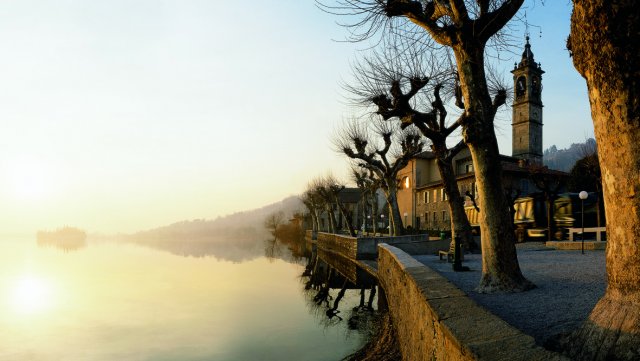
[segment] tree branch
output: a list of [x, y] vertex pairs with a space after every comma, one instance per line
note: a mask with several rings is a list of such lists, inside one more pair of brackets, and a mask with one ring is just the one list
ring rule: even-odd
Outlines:
[[506, 25], [506, 24], [518, 11], [525, 0], [506, 0], [499, 8], [491, 12], [487, 12], [484, 16], [481, 16], [474, 21], [473, 28], [476, 29], [477, 36], [481, 43], [481, 44], [485, 44], [491, 36], [495, 34]]

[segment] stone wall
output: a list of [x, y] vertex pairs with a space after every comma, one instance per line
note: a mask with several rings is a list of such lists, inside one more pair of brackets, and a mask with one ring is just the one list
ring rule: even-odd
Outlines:
[[440, 250], [448, 250], [450, 246], [450, 240], [441, 241], [440, 239], [431, 240], [425, 235], [412, 235], [392, 237], [353, 237], [329, 233], [318, 232], [317, 236], [318, 246], [326, 250], [340, 253], [354, 260], [371, 259], [376, 259], [378, 255], [378, 244], [383, 243], [392, 245], [410, 254], [436, 254]]
[[437, 273], [416, 260], [398, 248], [381, 243], [378, 247], [378, 276], [380, 284], [385, 291], [389, 309], [404, 360], [418, 361], [427, 360], [565, 360], [561, 356], [546, 350], [536, 345], [532, 337], [524, 334], [476, 304], [463, 292]]
[[331, 233], [317, 232], [317, 246], [325, 250], [336, 252], [341, 254], [352, 259], [357, 259], [357, 252], [358, 238], [336, 234]]

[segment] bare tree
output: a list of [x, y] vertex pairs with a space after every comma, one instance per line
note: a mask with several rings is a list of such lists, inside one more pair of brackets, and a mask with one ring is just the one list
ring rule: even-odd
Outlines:
[[579, 152], [580, 159], [578, 159], [570, 171], [570, 177], [568, 186], [572, 192], [588, 191], [595, 192], [597, 196], [596, 203], [597, 226], [602, 226], [601, 206], [602, 192], [602, 176], [596, 146], [592, 143], [586, 142], [581, 148]]
[[375, 236], [377, 232], [377, 221], [379, 208], [377, 191], [381, 187], [379, 178], [378, 180], [372, 171], [362, 167], [354, 165], [351, 169], [352, 179], [361, 191], [361, 199], [363, 203], [363, 224], [366, 225], [367, 219], [366, 217], [369, 216], [372, 222], [372, 230]]
[[555, 209], [554, 204], [556, 199], [558, 199], [559, 193], [565, 183], [565, 176], [559, 172], [549, 170], [547, 166], [534, 165], [529, 168], [529, 174], [530, 178], [538, 189], [542, 192], [547, 205], [546, 215], [547, 221], [547, 240], [552, 241], [556, 231], [556, 224], [554, 220], [555, 214]]
[[329, 223], [329, 232], [335, 233], [340, 230], [342, 225], [335, 217], [335, 211], [340, 212], [341, 220], [344, 221], [351, 236], [357, 236], [353, 225], [352, 214], [347, 210], [345, 205], [341, 200], [341, 193], [345, 190], [346, 186], [331, 174], [321, 177], [317, 177], [312, 180], [309, 187], [311, 188], [308, 194], [307, 202], [316, 201], [315, 206], [323, 206], [328, 215]]
[[373, 126], [372, 133], [367, 127], [352, 121], [333, 139], [337, 151], [344, 154], [351, 159], [356, 160], [360, 166], [371, 171], [379, 180], [385, 194], [390, 213], [392, 234], [397, 236], [405, 233], [397, 201], [398, 181], [397, 177], [400, 170], [407, 166], [410, 159], [422, 151], [424, 146], [423, 137], [413, 128], [402, 130], [392, 124], [376, 118], [370, 122]]
[[306, 190], [303, 193], [300, 198], [302, 202], [309, 211], [311, 217], [312, 225], [312, 231], [316, 232], [320, 230], [319, 220], [320, 214], [322, 211], [322, 202], [318, 199], [318, 195], [308, 186]]
[[268, 215], [265, 220], [264, 223], [265, 228], [270, 231], [274, 238], [277, 238], [277, 233], [278, 229], [283, 223], [284, 225], [285, 217], [284, 212], [280, 211], [278, 212], [274, 212]]
[[[451, 0], [340, 0], [337, 6], [324, 6], [330, 12], [359, 16], [352, 27], [366, 29], [360, 34], [365, 38], [390, 23], [390, 19], [403, 19], [414, 25], [408, 32], [421, 31], [423, 35], [428, 35], [427, 47], [442, 47], [452, 52], [455, 59], [460, 85], [460, 106], [464, 106], [464, 113], [460, 120], [463, 138], [469, 149], [473, 160], [479, 201], [483, 210], [479, 217], [482, 240], [483, 272], [478, 291], [487, 293], [504, 291], [515, 292], [527, 290], [535, 286], [522, 275], [517, 258], [514, 233], [512, 228], [508, 202], [503, 192], [502, 169], [494, 125], [494, 121], [497, 110], [504, 102], [504, 94], [497, 93], [492, 98], [489, 87], [490, 83], [485, 70], [485, 53], [490, 40], [501, 40], [496, 35], [516, 14], [525, 0], [481, 0], [473, 1]], [[400, 27], [393, 31], [403, 31]]]
[[315, 177], [310, 183], [310, 187], [323, 207], [328, 219], [328, 229], [324, 230], [330, 233], [337, 233], [337, 220], [335, 216], [335, 208], [336, 206], [333, 197], [324, 180], [323, 177]]
[[335, 176], [330, 174], [324, 177], [323, 182], [325, 186], [324, 189], [333, 200], [341, 215], [346, 225], [349, 232], [350, 236], [354, 237], [357, 235], [355, 229], [353, 225], [352, 213], [348, 211], [344, 203], [341, 198], [342, 193], [346, 188], [345, 184], [337, 179]]
[[[447, 121], [447, 111], [440, 94], [448, 81], [451, 85], [452, 69], [444, 64], [440, 64], [438, 59], [432, 57], [427, 60], [431, 64], [425, 64], [422, 55], [405, 46], [399, 53], [397, 48], [377, 54], [354, 68], [359, 83], [348, 88], [357, 97], [363, 98], [360, 102], [369, 102], [376, 106], [376, 112], [385, 120], [400, 120], [403, 128], [414, 124], [425, 137], [431, 141], [431, 146], [447, 197], [451, 218], [453, 236], [460, 236], [466, 249], [471, 250], [477, 248], [473, 238], [472, 229], [464, 209], [464, 199], [459, 190], [453, 164], [453, 158], [466, 147], [462, 139], [452, 147], [447, 147], [447, 139], [461, 124], [462, 116], [453, 122]], [[431, 69], [436, 79], [431, 89], [432, 95], [427, 92], [431, 79], [421, 69]]]
[[574, 0], [568, 48], [572, 54], [574, 66], [585, 79], [587, 84], [602, 176], [603, 195], [606, 206], [607, 247], [606, 256], [608, 284], [605, 294], [596, 305], [586, 321], [574, 335], [569, 352], [573, 359], [588, 360], [640, 360], [640, 262], [640, 208], [638, 204], [640, 196], [640, 71], [640, 3], [632, 0]]

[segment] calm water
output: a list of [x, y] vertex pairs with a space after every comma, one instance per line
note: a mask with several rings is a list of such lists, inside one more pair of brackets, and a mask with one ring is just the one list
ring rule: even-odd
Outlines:
[[329, 287], [331, 297], [313, 300], [321, 287], [313, 286], [307, 277], [302, 277], [307, 262], [290, 262], [262, 256], [214, 256], [188, 250], [158, 249], [123, 243], [90, 243], [87, 247], [71, 250], [37, 246], [34, 239], [10, 239], [0, 241], [0, 360], [302, 360], [337, 360], [359, 348], [364, 342], [365, 332], [356, 330], [351, 321], [361, 298], [358, 289], [346, 289], [337, 309], [332, 312], [339, 290]]

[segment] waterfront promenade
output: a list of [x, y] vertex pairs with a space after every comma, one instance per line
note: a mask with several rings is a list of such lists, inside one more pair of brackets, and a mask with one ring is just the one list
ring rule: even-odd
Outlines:
[[[482, 263], [480, 254], [466, 254], [463, 265], [469, 268], [469, 272], [453, 272], [452, 264], [440, 260], [436, 252], [413, 252], [424, 248], [408, 247], [401, 242], [392, 247], [380, 241], [377, 258], [351, 259], [366, 271], [377, 277], [386, 294], [401, 350], [405, 359], [434, 359], [447, 358], [459, 360], [514, 360], [514, 354], [520, 360], [536, 360], [565, 359], [559, 355], [540, 348], [560, 334], [570, 332], [584, 321], [599, 298], [605, 293], [605, 250], [586, 251], [584, 255], [578, 250], [557, 250], [545, 247], [543, 242], [517, 244], [519, 263], [525, 277], [535, 283], [537, 287], [527, 292], [506, 294], [480, 294], [474, 291], [480, 280]], [[318, 246], [332, 246], [335, 240], [317, 242]], [[361, 242], [353, 237], [339, 242]]]
[[518, 259], [523, 274], [538, 287], [528, 292], [504, 294], [479, 294], [474, 290], [481, 280], [481, 254], [466, 254], [463, 265], [470, 268], [471, 272], [454, 272], [450, 264], [439, 260], [437, 256], [429, 255], [413, 255], [414, 258], [442, 275], [463, 291], [478, 304], [523, 332], [534, 337], [537, 344], [542, 345], [548, 340], [560, 333], [569, 332], [585, 320], [599, 299], [604, 293], [606, 285], [605, 250], [586, 251], [584, 255], [579, 251], [554, 250], [546, 247], [540, 242], [517, 244]]

